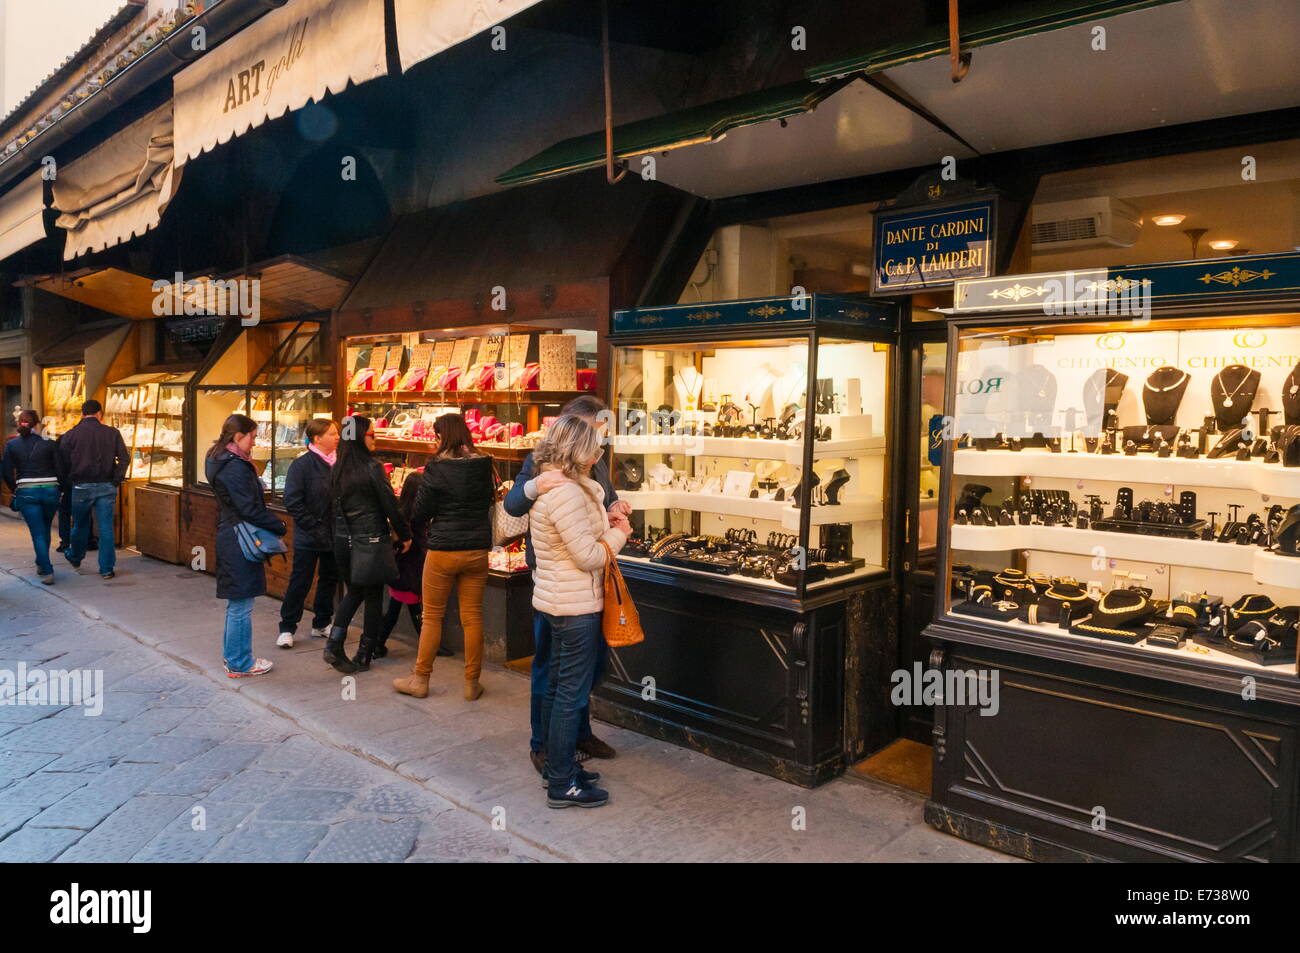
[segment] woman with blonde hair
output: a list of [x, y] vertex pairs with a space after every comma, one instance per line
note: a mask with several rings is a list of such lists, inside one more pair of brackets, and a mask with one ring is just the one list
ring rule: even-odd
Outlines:
[[608, 801], [608, 792], [594, 786], [600, 775], [581, 770], [575, 760], [579, 713], [590, 691], [602, 632], [604, 578], [607, 550], [617, 554], [632, 531], [626, 515], [608, 514], [603, 503], [603, 489], [591, 476], [591, 468], [602, 455], [600, 434], [587, 420], [568, 413], [553, 422], [532, 455], [538, 472], [559, 471], [570, 479], [540, 496], [530, 510], [531, 538], [535, 553], [533, 607], [545, 616], [551, 630], [550, 677], [541, 715], [546, 759], [545, 775], [549, 808], [599, 807]]

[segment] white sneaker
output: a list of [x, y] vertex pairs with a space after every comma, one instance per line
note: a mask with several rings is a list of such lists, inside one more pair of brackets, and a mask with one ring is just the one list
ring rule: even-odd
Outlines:
[[329, 627], [322, 627], [320, 628], [312, 627], [311, 632], [311, 636], [314, 638], [328, 638], [329, 632]]
[[294, 638], [292, 633], [286, 632], [281, 632], [276, 642], [277, 647], [288, 649], [294, 647]]

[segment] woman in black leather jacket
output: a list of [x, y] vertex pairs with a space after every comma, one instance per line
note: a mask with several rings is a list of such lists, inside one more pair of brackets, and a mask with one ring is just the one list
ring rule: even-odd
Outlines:
[[[411, 543], [411, 533], [408, 522], [398, 509], [397, 500], [381, 464], [373, 456], [374, 436], [369, 418], [354, 416], [344, 420], [338, 458], [330, 472], [330, 493], [333, 518], [335, 558], [340, 578], [346, 585], [346, 593], [339, 605], [324, 653], [324, 660], [340, 672], [368, 671], [382, 623], [384, 584], [360, 585], [352, 583], [352, 539], [387, 537], [395, 535], [404, 553]], [[355, 658], [349, 662], [344, 650], [347, 629], [358, 608], [363, 605], [364, 609], [362, 638]]]

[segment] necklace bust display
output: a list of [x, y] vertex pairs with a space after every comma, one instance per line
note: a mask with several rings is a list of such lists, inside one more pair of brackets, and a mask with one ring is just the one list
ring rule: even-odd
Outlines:
[[1115, 414], [1128, 380], [1127, 375], [1112, 369], [1099, 369], [1086, 380], [1084, 386], [1084, 407], [1089, 433], [1098, 433], [1106, 424], [1106, 417]]
[[1284, 420], [1287, 425], [1300, 425], [1300, 364], [1298, 364], [1283, 381], [1282, 392], [1282, 401], [1284, 416]]
[[1242, 365], [1230, 365], [1218, 373], [1211, 383], [1211, 397], [1217, 422], [1221, 430], [1240, 425], [1252, 408], [1261, 376], [1259, 372]]
[[1026, 419], [1026, 435], [1045, 433], [1049, 430], [1055, 409], [1058, 387], [1057, 379], [1050, 370], [1040, 364], [1031, 364], [1022, 369], [1018, 376], [1020, 410], [1024, 412]]
[[1153, 372], [1148, 378], [1143, 388], [1142, 396], [1147, 423], [1151, 425], [1170, 425], [1174, 424], [1177, 413], [1190, 379], [1190, 374], [1180, 369], [1172, 367], [1162, 367]]

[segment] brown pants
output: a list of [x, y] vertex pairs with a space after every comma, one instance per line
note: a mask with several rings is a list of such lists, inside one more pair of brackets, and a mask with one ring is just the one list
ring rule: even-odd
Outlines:
[[428, 676], [440, 645], [443, 621], [448, 600], [454, 585], [457, 589], [460, 620], [464, 634], [466, 680], [478, 680], [481, 670], [483, 635], [483, 596], [488, 574], [488, 550], [471, 550], [466, 551], [429, 551], [424, 562], [422, 581], [423, 617], [414, 675]]

